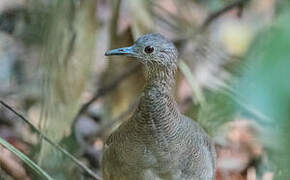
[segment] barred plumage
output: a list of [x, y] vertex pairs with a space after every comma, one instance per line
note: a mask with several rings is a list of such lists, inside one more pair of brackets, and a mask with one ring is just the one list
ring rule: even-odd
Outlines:
[[[103, 174], [104, 180], [210, 180], [214, 179], [215, 169], [215, 149], [213, 144], [205, 132], [192, 120], [179, 112], [171, 91], [174, 86], [174, 76], [177, 66], [177, 50], [173, 44], [160, 34], [148, 34], [140, 37], [131, 47], [117, 49], [106, 52], [106, 55], [124, 55], [137, 58], [145, 67], [145, 74], [146, 84], [144, 89], [138, 106], [132, 117], [118, 128], [107, 140], [102, 163]], [[151, 51], [144, 51], [146, 47]]]

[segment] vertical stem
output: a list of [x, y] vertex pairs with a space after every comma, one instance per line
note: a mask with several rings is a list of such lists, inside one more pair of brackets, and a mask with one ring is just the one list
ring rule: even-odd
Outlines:
[[114, 48], [114, 44], [115, 44], [117, 38], [117, 34], [118, 24], [119, 14], [121, 2], [121, 0], [113, 0], [112, 14], [111, 18], [110, 31], [110, 47], [111, 49]]

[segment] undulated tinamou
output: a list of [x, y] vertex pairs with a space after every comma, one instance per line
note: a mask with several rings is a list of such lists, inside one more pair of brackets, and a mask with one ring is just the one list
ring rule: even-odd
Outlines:
[[105, 53], [106, 56], [119, 55], [133, 57], [145, 66], [145, 76], [146, 82], [137, 108], [131, 117], [125, 122], [114, 132], [110, 136], [106, 142], [102, 164], [103, 180], [213, 180], [215, 175], [215, 167], [216, 155], [214, 146], [210, 138], [205, 132], [196, 122], [180, 113], [175, 102], [172, 91], [175, 84], [175, 80], [174, 76], [177, 68], [178, 53], [173, 43], [160, 34], [155, 33], [141, 36], [132, 46], [110, 50]]

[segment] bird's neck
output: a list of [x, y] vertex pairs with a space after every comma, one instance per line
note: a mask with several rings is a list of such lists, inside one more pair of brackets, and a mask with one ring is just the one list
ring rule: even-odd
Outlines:
[[156, 91], [157, 89], [161, 93], [171, 94], [175, 83], [175, 67], [170, 68], [166, 68], [157, 66], [153, 66], [149, 67], [146, 67], [145, 70], [145, 77], [146, 81], [145, 85], [144, 92], [152, 91], [152, 90]]
[[146, 80], [146, 84], [141, 98], [139, 103], [137, 112], [135, 115], [137, 116], [136, 120], [139, 121], [138, 126], [142, 131], [146, 131], [149, 133], [157, 134], [161, 133], [172, 134], [176, 129], [174, 128], [178, 122], [180, 115], [174, 99], [172, 93], [172, 89], [174, 85], [174, 70], [164, 70], [150, 69], [149, 71], [145, 71]]

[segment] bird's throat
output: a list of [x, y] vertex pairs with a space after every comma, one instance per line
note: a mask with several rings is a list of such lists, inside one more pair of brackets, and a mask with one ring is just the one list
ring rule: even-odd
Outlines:
[[158, 67], [158, 66], [149, 67], [146, 67], [145, 70], [145, 77], [146, 81], [145, 85], [144, 92], [152, 90], [154, 91], [158, 90], [162, 93], [166, 93], [168, 94], [172, 93], [172, 90], [174, 86], [175, 82], [175, 69]]
[[138, 108], [136, 115], [138, 116], [139, 125], [145, 125], [142, 128], [146, 129], [153, 133], [171, 133], [179, 118], [180, 114], [179, 112], [172, 94], [172, 90], [174, 85], [174, 71], [160, 71], [156, 72], [149, 71], [145, 72], [146, 79], [146, 83]]

